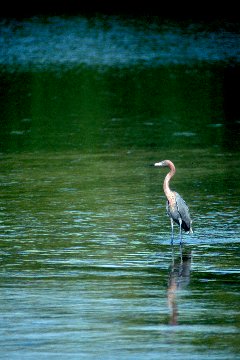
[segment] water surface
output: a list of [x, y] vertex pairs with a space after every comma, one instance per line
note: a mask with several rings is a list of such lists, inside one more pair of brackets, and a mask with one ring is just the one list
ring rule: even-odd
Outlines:
[[[92, 18], [67, 18], [34, 19], [23, 21], [2, 21], [1, 92], [1, 231], [0, 246], [1, 272], [1, 354], [6, 359], [147, 359], [237, 359], [239, 355], [239, 116], [238, 98], [235, 88], [239, 79], [239, 37], [230, 24], [207, 27], [193, 24], [186, 29], [175, 24], [144, 23], [138, 19]], [[175, 232], [174, 246], [170, 246], [170, 222], [166, 215], [162, 183], [167, 169], [155, 169], [151, 163], [169, 158], [174, 162], [177, 170], [171, 186], [180, 193], [189, 205], [193, 221], [194, 234], [184, 234], [184, 246], [180, 249], [177, 226]]]

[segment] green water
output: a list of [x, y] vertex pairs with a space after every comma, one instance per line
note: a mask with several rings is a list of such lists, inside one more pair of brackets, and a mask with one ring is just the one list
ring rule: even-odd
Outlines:
[[[1, 218], [0, 257], [1, 311], [1, 355], [8, 359], [159, 359], [237, 359], [239, 355], [239, 122], [238, 96], [235, 88], [239, 79], [238, 60], [212, 62], [210, 49], [215, 49], [217, 42], [206, 44], [207, 61], [186, 61], [186, 54], [200, 54], [194, 41], [184, 56], [184, 63], [180, 63], [182, 53], [175, 38], [179, 31], [171, 28], [164, 34], [168, 61], [159, 64], [152, 60], [145, 65], [142, 59], [155, 55], [156, 47], [138, 49], [139, 63], [136, 59], [131, 63], [127, 49], [136, 34], [160, 44], [155, 32], [130, 25], [126, 36], [125, 28], [112, 26], [104, 35], [112, 39], [106, 47], [101, 26], [92, 25], [92, 31], [87, 39], [98, 45], [97, 55], [92, 56], [93, 47], [81, 44], [87, 64], [69, 65], [71, 58], [66, 50], [64, 66], [54, 68], [54, 57], [49, 47], [45, 54], [38, 43], [21, 40], [25, 31], [35, 34], [36, 19], [26, 27], [25, 23], [15, 28], [13, 37], [8, 39], [9, 48], [1, 69]], [[171, 158], [178, 170], [170, 185], [181, 194], [189, 206], [193, 222], [193, 235], [184, 234], [184, 245], [180, 249], [177, 225], [175, 229], [174, 247], [170, 245], [170, 222], [166, 214], [162, 183], [167, 170], [150, 167], [153, 162]], [[69, 23], [62, 20], [62, 27], [54, 29], [52, 37], [64, 34], [72, 41]], [[16, 37], [26, 51], [21, 55], [15, 52], [13, 42]], [[39, 27], [39, 37], [45, 36], [48, 28]], [[172, 64], [172, 45], [176, 50], [176, 64]], [[111, 55], [116, 43], [119, 47], [113, 62]], [[35, 60], [39, 52], [44, 56], [41, 64]], [[80, 19], [71, 20], [79, 30]], [[122, 48], [122, 39], [131, 39]], [[101, 40], [105, 51], [105, 58], [101, 52]], [[30, 47], [32, 56], [24, 58]], [[224, 53], [232, 52], [231, 43]], [[185, 43], [186, 39], [180, 31], [180, 38]], [[6, 37], [10, 25], [4, 27]], [[16, 63], [10, 62], [12, 52]], [[100, 69], [95, 63], [96, 59], [101, 63]], [[59, 23], [59, 18], [48, 22]]]
[[224, 83], [225, 69], [221, 67], [206, 66], [196, 70], [182, 66], [151, 69], [142, 69], [138, 67], [127, 69], [110, 69], [103, 73], [83, 68], [80, 74], [69, 70], [59, 75], [51, 72], [21, 73], [14, 76], [4, 74], [3, 80], [5, 93], [2, 100], [2, 109], [3, 113], [1, 137], [4, 151], [67, 151], [71, 150], [88, 151], [111, 151], [117, 148], [123, 148], [127, 150], [151, 148], [160, 149], [186, 148], [191, 149], [206, 147], [228, 147], [235, 150], [238, 146], [237, 130], [239, 125], [234, 116], [231, 101], [223, 98], [223, 91], [230, 92], [232, 88]]

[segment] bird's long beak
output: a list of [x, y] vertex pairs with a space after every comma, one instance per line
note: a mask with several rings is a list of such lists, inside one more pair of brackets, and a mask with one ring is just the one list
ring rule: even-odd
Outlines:
[[159, 163], [154, 163], [154, 166], [159, 167], [163, 166], [162, 165], [162, 162], [157, 162]]

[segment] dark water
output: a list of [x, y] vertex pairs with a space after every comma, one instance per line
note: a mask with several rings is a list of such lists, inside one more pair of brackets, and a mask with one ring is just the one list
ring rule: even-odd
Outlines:
[[[1, 26], [1, 169], [1, 236], [0, 241], [1, 327], [1, 356], [5, 359], [173, 359], [239, 359], [239, 354], [239, 123], [238, 88], [239, 80], [239, 32], [229, 24], [215, 26], [192, 24], [184, 28], [176, 24], [149, 23], [139, 19], [103, 18], [56, 18], [33, 18], [27, 21], [2, 21]], [[174, 246], [170, 246], [170, 223], [165, 213], [165, 199], [161, 186], [167, 170], [152, 168], [149, 164], [168, 158], [174, 161], [177, 171], [171, 185], [187, 200], [192, 215], [194, 234], [184, 234], [184, 246], [180, 248], [176, 226]]]

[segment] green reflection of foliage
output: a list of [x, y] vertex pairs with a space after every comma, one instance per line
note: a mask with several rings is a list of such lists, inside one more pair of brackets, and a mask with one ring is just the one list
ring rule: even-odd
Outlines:
[[121, 148], [193, 148], [197, 146], [221, 145], [223, 134], [223, 124], [224, 118], [222, 106], [221, 79], [216, 70], [203, 67], [198, 69], [192, 69], [181, 66], [152, 69], [148, 68], [112, 69], [100, 72], [96, 69], [83, 68], [73, 71], [65, 71], [61, 73], [45, 72], [29, 72], [15, 76], [3, 75], [6, 91], [2, 98], [3, 118], [4, 127], [2, 135], [3, 151], [40, 150], [78, 150], [90, 151], [98, 149], [111, 151], [114, 147]]

